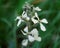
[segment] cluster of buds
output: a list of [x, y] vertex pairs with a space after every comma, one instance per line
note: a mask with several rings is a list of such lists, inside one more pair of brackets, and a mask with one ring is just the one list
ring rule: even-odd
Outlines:
[[[44, 17], [41, 21], [40, 19], [37, 12], [41, 11], [42, 10], [38, 7], [34, 7], [34, 6], [29, 4], [29, 3], [26, 2], [24, 6], [23, 7], [23, 11], [21, 16], [17, 16], [15, 20], [19, 19], [17, 20], [19, 20], [17, 24], [17, 26], [18, 28], [20, 24], [21, 25], [22, 22], [25, 22], [26, 23], [26, 27], [22, 30], [21, 31], [24, 36], [27, 36], [27, 39], [24, 39], [22, 42], [22, 46], [27, 46], [28, 44], [28, 42], [41, 41], [41, 37], [39, 35], [38, 29], [36, 28], [32, 28], [33, 25], [39, 24], [40, 28], [42, 31], [46, 31], [46, 29], [44, 25], [43, 24], [43, 23], [47, 24], [48, 22]], [[30, 29], [31, 29], [31, 30], [30, 31]]]

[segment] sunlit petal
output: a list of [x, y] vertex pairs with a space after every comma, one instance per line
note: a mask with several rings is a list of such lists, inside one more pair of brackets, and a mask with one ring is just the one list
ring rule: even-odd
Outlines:
[[27, 25], [24, 29], [25, 32], [28, 32], [28, 27]]
[[46, 19], [42, 19], [41, 21], [42, 23], [46, 23], [47, 25], [48, 21]]
[[42, 31], [46, 31], [46, 30], [45, 26], [41, 23], [40, 22], [40, 27]]
[[34, 24], [38, 23], [38, 20], [37, 20], [33, 18], [31, 18], [31, 19]]
[[38, 37], [38, 30], [36, 28], [34, 29], [30, 32], [31, 34], [36, 36], [37, 35]]
[[26, 39], [22, 41], [22, 46], [27, 46], [28, 44], [28, 40]]
[[37, 12], [35, 12], [35, 18], [36, 16], [38, 20], [39, 18]]
[[17, 16], [15, 20], [20, 19], [20, 16]]
[[21, 31], [23, 35], [27, 35], [27, 33], [24, 33], [21, 29]]
[[23, 10], [22, 17], [22, 18], [26, 18], [27, 17], [27, 13], [24, 11]]
[[41, 41], [41, 37], [37, 37], [36, 41]]
[[36, 13], [35, 11], [35, 16], [38, 17], [37, 11]]
[[19, 20], [17, 24], [18, 28], [19, 26], [20, 25], [22, 20]]
[[40, 11], [42, 10], [38, 7], [34, 8], [36, 11]]
[[28, 35], [28, 39], [31, 43], [32, 42], [35, 40], [33, 36]]

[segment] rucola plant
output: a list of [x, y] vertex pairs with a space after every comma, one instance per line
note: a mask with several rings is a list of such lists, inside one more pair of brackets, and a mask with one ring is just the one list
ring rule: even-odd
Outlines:
[[[29, 44], [34, 42], [35, 41], [41, 42], [39, 41], [41, 41], [41, 37], [39, 36], [39, 32], [37, 26], [39, 25], [41, 30], [44, 31], [46, 31], [46, 29], [44, 25], [43, 24], [43, 23], [48, 24], [48, 22], [45, 18], [41, 19], [39, 17], [37, 12], [41, 11], [42, 10], [38, 7], [34, 7], [34, 5], [32, 5], [26, 2], [23, 7], [23, 11], [21, 15], [16, 17], [15, 21], [16, 20], [18, 20], [17, 23], [17, 28], [21, 27], [20, 30], [19, 28], [20, 34], [21, 32], [24, 37], [21, 43], [22, 47], [25, 47], [29, 45]], [[27, 24], [26, 25], [22, 30], [21, 28], [23, 27], [19, 26], [23, 23]], [[22, 38], [22, 37], [21, 36], [21, 38]]]

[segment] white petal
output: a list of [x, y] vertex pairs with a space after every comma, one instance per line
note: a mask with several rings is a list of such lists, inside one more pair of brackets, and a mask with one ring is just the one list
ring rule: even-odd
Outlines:
[[41, 23], [40, 22], [40, 27], [42, 31], [46, 31], [46, 30], [45, 26]]
[[21, 31], [23, 35], [27, 35], [27, 33], [24, 33], [21, 29]]
[[37, 13], [36, 11], [35, 13], [35, 17], [37, 17], [39, 21], [39, 18]]
[[31, 18], [31, 19], [34, 24], [38, 23], [38, 20], [36, 20], [33, 18]]
[[17, 24], [18, 28], [19, 26], [20, 25], [22, 20], [19, 20]]
[[32, 42], [35, 40], [34, 37], [33, 37], [29, 35], [28, 34], [28, 39], [31, 43]]
[[25, 32], [28, 32], [28, 27], [27, 25], [24, 29]]
[[38, 37], [38, 30], [36, 28], [34, 29], [30, 32], [31, 34], [36, 36], [37, 35]]
[[42, 23], [46, 23], [47, 25], [48, 21], [46, 19], [42, 19], [41, 21]]
[[28, 17], [26, 17], [26, 20], [29, 21], [31, 19]]
[[36, 11], [40, 11], [42, 10], [38, 7], [36, 7], [35, 9]]
[[20, 19], [20, 16], [17, 16], [15, 20]]
[[41, 41], [41, 37], [39, 37], [35, 40], [40, 41]]
[[27, 13], [24, 11], [23, 10], [22, 17], [22, 18], [26, 18], [27, 17]]
[[19, 20], [17, 24], [18, 28], [19, 26], [20, 25], [22, 21], [25, 21], [23, 20], [22, 20], [20, 16], [17, 16], [15, 20], [19, 19], [17, 20]]
[[36, 13], [35, 11], [35, 16], [38, 17], [37, 11]]
[[22, 46], [27, 46], [28, 44], [28, 40], [26, 39], [22, 41]]

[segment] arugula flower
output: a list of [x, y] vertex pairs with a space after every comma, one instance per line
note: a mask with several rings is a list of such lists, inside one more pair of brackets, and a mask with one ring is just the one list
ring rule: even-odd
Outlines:
[[32, 19], [32, 20], [34, 24], [39, 23], [40, 25], [40, 27], [42, 31], [46, 31], [46, 29], [44, 25], [42, 23], [48, 24], [46, 23], [48, 23], [46, 19], [45, 18], [41, 20], [37, 20], [33, 18]]
[[[31, 32], [28, 32], [28, 26], [25, 27], [24, 29], [24, 31], [26, 31], [24, 32], [21, 30], [22, 33], [23, 33], [23, 35], [26, 35], [28, 37], [28, 39], [25, 39], [22, 41], [22, 44], [23, 46], [27, 46], [29, 40], [29, 42], [34, 42], [36, 40], [36, 41], [41, 41], [41, 37], [38, 36], [39, 34], [38, 34], [38, 30], [35, 28]], [[25, 33], [25, 32], [27, 32]]]
[[[37, 13], [35, 11], [35, 17], [34, 15], [31, 19], [34, 24], [39, 23], [40, 25], [40, 27], [42, 31], [46, 31], [46, 29], [44, 25], [42, 23], [48, 24], [48, 22], [45, 18], [41, 20], [39, 18]], [[35, 19], [36, 16], [37, 19]]]

